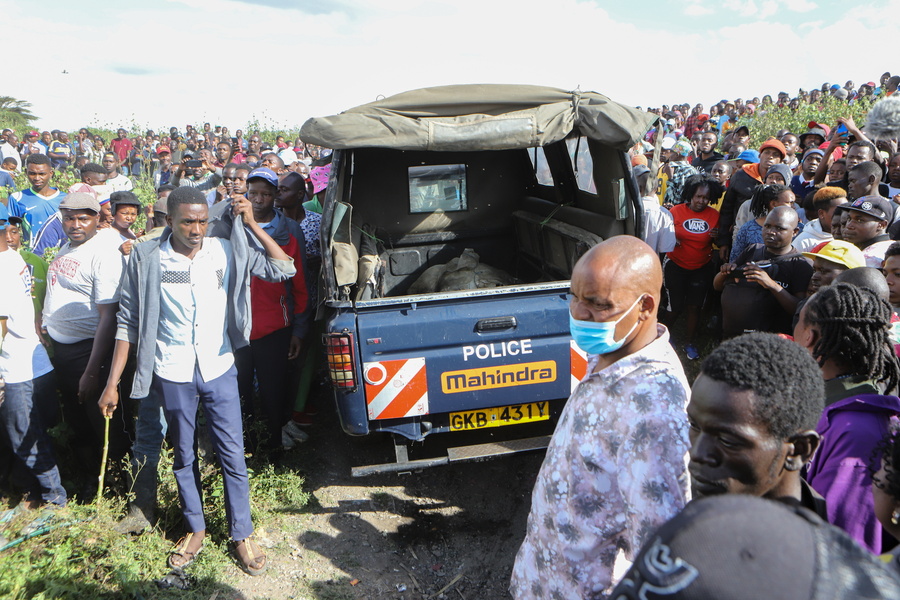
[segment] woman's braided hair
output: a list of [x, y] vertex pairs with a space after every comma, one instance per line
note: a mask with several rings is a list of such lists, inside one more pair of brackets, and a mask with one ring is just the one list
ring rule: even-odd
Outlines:
[[816, 327], [820, 336], [813, 349], [813, 357], [822, 365], [829, 359], [850, 370], [852, 374], [882, 383], [885, 390], [894, 390], [900, 382], [900, 367], [890, 337], [891, 308], [888, 303], [869, 289], [845, 283], [836, 283], [822, 289], [810, 298], [805, 306], [805, 318], [807, 323]]
[[771, 202], [775, 201], [781, 193], [790, 189], [788, 186], [777, 184], [764, 184], [756, 186], [751, 196], [749, 210], [754, 217], [760, 217], [768, 214]]

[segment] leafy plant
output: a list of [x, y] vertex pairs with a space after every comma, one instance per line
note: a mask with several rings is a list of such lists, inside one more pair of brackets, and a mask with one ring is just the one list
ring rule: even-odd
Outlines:
[[750, 148], [757, 148], [767, 139], [774, 136], [781, 130], [787, 130], [798, 136], [808, 130], [808, 123], [812, 121], [827, 125], [832, 128], [836, 127], [838, 117], [852, 117], [858, 126], [864, 125], [866, 114], [872, 103], [866, 99], [852, 104], [826, 96], [813, 104], [801, 102], [796, 110], [786, 107], [773, 106], [758, 110], [754, 116], [740, 118], [737, 125], [746, 125], [750, 132]]
[[[167, 574], [166, 557], [183, 530], [176, 486], [172, 469], [172, 452], [166, 447], [160, 459], [158, 495], [159, 509], [157, 527], [135, 538], [114, 533], [113, 525], [125, 513], [127, 498], [122, 496], [103, 497], [96, 506], [71, 503], [67, 508], [57, 511], [53, 522], [60, 525], [46, 534], [26, 541], [0, 553], [0, 597], [13, 600], [37, 598], [44, 600], [68, 598], [152, 598], [207, 599], [218, 591], [220, 597], [233, 598], [237, 593], [228, 583], [241, 575], [228, 555], [229, 543], [222, 488], [222, 477], [218, 467], [208, 463], [202, 466], [202, 484], [208, 532], [204, 551], [188, 569], [191, 585], [189, 590], [160, 590], [155, 582]], [[261, 459], [251, 458], [249, 462], [252, 514], [256, 528], [273, 528], [284, 513], [294, 513], [308, 502], [309, 494], [303, 491], [303, 479], [290, 472], [265, 463]], [[30, 519], [33, 515], [18, 517], [5, 526], [3, 533], [9, 537]]]

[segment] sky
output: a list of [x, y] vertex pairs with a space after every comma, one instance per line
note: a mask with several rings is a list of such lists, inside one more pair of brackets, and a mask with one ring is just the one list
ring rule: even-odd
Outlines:
[[[896, 25], [900, 20], [900, 0], [852, 2], [813, 0], [630, 0], [613, 2], [596, 0], [141, 0], [46, 0], [39, 2], [0, 0], [3, 28], [2, 44], [18, 58], [4, 61], [0, 94], [31, 102], [37, 128], [74, 130], [85, 125], [158, 129], [207, 122], [237, 129], [257, 120], [263, 127], [297, 129], [308, 117], [329, 115], [382, 97], [417, 88], [460, 83], [522, 83], [599, 92], [619, 102], [644, 107], [686, 102], [708, 105], [723, 98], [747, 98], [833, 83], [877, 81], [884, 71], [900, 72]], [[865, 46], [847, 43], [855, 39], [865, 40]]]

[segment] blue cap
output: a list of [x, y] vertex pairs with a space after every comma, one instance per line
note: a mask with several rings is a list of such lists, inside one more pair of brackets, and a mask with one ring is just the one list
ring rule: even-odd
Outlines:
[[3, 221], [0, 224], [0, 231], [4, 231], [6, 229], [6, 225], [9, 220], [9, 213], [7, 208], [4, 204], [0, 203], [0, 221]]
[[277, 175], [270, 169], [263, 167], [254, 169], [250, 172], [247, 178], [248, 183], [255, 178], [259, 178], [263, 179], [272, 185], [278, 187], [279, 180]]
[[824, 158], [824, 151], [818, 148], [811, 148], [806, 151], [803, 155], [803, 159], [804, 159], [811, 155], [819, 155], [819, 156]]
[[743, 160], [748, 162], [757, 163], [759, 162], [759, 151], [751, 149], [750, 150], [746, 150], [741, 153], [735, 158], [730, 160]]

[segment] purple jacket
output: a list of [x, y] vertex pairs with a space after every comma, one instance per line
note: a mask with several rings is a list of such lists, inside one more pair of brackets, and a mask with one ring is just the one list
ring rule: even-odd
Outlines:
[[900, 397], [863, 393], [840, 400], [826, 407], [816, 429], [823, 439], [809, 467], [807, 480], [813, 488], [827, 500], [828, 522], [841, 528], [862, 545], [878, 555], [882, 552], [882, 527], [875, 516], [868, 465], [875, 447], [888, 432], [890, 417], [900, 414]]

